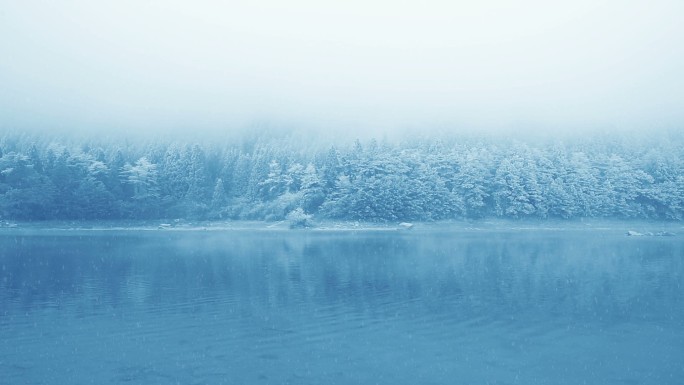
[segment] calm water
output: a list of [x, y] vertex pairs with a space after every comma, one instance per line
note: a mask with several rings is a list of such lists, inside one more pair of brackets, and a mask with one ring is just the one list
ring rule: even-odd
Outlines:
[[6, 231], [0, 235], [0, 384], [537, 384], [683, 384], [684, 376], [684, 239], [677, 237], [625, 237], [621, 231], [498, 231], [386, 232], [188, 232]]

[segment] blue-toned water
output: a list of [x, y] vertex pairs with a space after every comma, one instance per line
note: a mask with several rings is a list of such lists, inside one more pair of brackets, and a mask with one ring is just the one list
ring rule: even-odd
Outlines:
[[446, 231], [366, 232], [260, 231], [5, 231], [0, 236], [0, 384], [536, 384], [683, 384], [684, 375], [684, 242], [681, 237], [626, 237], [622, 231], [460, 230]]

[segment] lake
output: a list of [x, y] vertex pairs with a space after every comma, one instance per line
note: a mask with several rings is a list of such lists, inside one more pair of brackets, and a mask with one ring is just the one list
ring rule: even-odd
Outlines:
[[285, 231], [279, 230], [173, 231], [6, 229], [0, 232], [0, 384], [518, 384], [681, 384], [684, 376], [684, 237], [627, 237], [621, 229], [486, 229], [433, 227], [427, 230], [399, 231]]

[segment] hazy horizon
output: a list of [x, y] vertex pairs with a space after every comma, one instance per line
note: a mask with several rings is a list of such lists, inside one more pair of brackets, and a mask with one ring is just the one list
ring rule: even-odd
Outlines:
[[684, 26], [679, 20], [684, 4], [677, 1], [581, 1], [559, 4], [528, 0], [521, 2], [494, 0], [470, 4], [431, 0], [419, 6], [412, 2], [351, 1], [340, 4], [297, 0], [285, 3], [265, 0], [229, 2], [127, 1], [90, 3], [84, 0], [65, 0], [48, 3], [32, 0], [0, 4], [0, 131], [109, 132], [158, 135], [242, 132], [256, 126], [378, 137], [398, 132], [550, 132], [636, 131], [675, 130], [684, 125], [684, 75]]

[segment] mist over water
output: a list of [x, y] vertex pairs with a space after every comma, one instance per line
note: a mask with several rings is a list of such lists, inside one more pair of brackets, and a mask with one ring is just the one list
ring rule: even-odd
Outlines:
[[249, 0], [0, 1], [0, 384], [371, 384], [677, 384], [684, 378], [683, 228], [684, 198], [684, 1], [581, 0], [561, 3], [538, 0], [422, 1], [349, 0], [344, 2]]
[[684, 373], [678, 364], [684, 340], [682, 332], [682, 244], [680, 239], [626, 238], [617, 230], [534, 230], [445, 228], [414, 233], [379, 232], [305, 233], [276, 231], [174, 232], [20, 231], [0, 234], [0, 303], [4, 304], [0, 316], [0, 368], [7, 383], [86, 383], [96, 375], [100, 384], [132, 383], [373, 383], [380, 379], [402, 384], [453, 382], [519, 384], [629, 383], [676, 384]]

